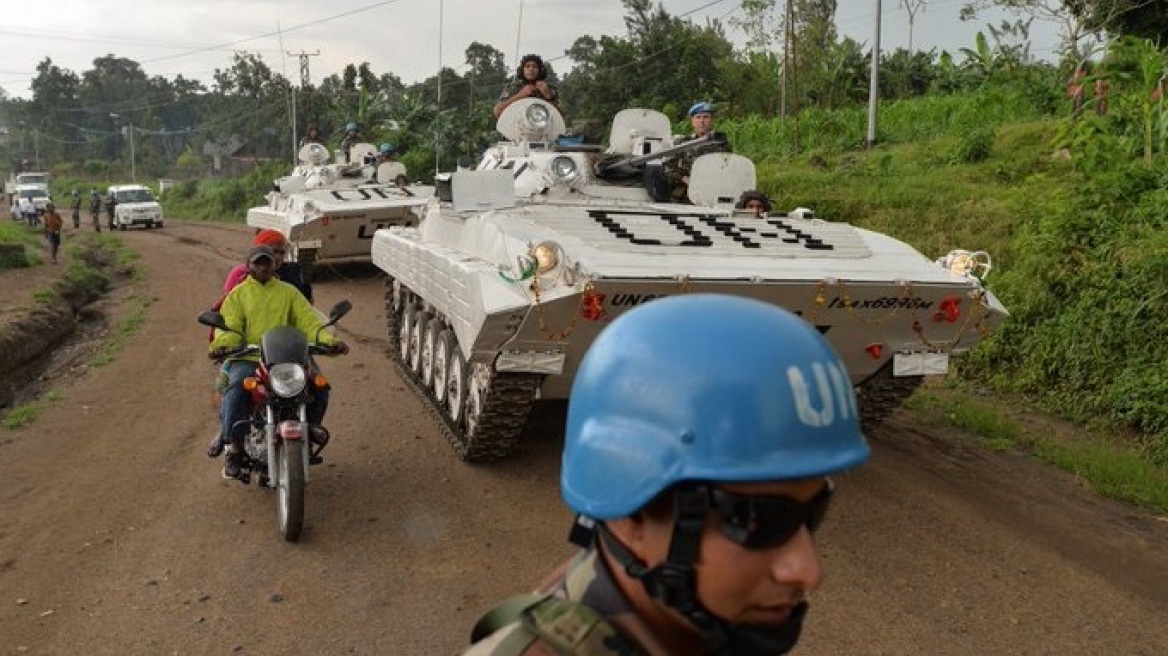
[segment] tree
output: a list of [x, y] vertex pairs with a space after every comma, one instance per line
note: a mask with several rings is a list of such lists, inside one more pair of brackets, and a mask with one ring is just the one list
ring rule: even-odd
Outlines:
[[73, 113], [78, 107], [78, 97], [79, 77], [71, 71], [56, 66], [49, 57], [37, 64], [37, 73], [30, 85], [33, 93], [32, 100], [28, 107], [29, 112], [23, 121], [35, 139], [30, 143], [34, 146], [33, 158], [42, 161], [53, 161], [66, 152], [68, 143], [79, 139], [77, 128], [70, 127], [70, 123], [76, 124]]
[[835, 19], [837, 0], [792, 0], [794, 4], [794, 20], [792, 24], [794, 61], [793, 71], [795, 98], [802, 98], [801, 103], [809, 101], [819, 104], [829, 103], [837, 94], [831, 87], [830, 64], [824, 60], [834, 50], [838, 40]]
[[1089, 38], [1100, 41], [1104, 32], [1113, 30], [1125, 33], [1145, 35], [1168, 36], [1168, 7], [1160, 0], [971, 0], [961, 7], [960, 16], [962, 20], [976, 19], [978, 12], [991, 8], [998, 8], [1058, 25], [1062, 42], [1063, 58], [1076, 66], [1087, 59], [1090, 48], [1082, 43]]

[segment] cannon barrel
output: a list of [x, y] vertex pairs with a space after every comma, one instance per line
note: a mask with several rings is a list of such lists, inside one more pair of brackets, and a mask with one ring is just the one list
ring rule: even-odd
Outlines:
[[664, 159], [686, 152], [699, 149], [710, 144], [723, 144], [728, 142], [723, 132], [712, 132], [705, 135], [665, 149], [644, 155], [629, 158], [603, 164], [599, 167], [598, 174], [602, 175], [633, 172], [646, 163]]

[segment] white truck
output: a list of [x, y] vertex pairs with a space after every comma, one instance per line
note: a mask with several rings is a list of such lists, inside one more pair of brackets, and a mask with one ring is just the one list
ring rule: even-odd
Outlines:
[[115, 202], [114, 213], [110, 220], [110, 228], [124, 230], [130, 227], [142, 225], [148, 228], [163, 227], [163, 211], [161, 206], [156, 200], [150, 188], [142, 185], [116, 185], [108, 188], [108, 195], [113, 198]]
[[10, 176], [5, 185], [5, 191], [13, 201], [18, 203], [23, 207], [31, 206], [39, 213], [43, 213], [47, 204], [51, 201], [48, 185], [49, 181], [49, 174], [44, 172], [19, 172]]

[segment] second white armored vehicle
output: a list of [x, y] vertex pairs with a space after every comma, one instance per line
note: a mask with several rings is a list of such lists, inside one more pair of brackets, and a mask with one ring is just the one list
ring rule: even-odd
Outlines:
[[[488, 150], [476, 170], [455, 172], [417, 226], [398, 226], [376, 232], [372, 248], [373, 262], [388, 275], [386, 311], [390, 338], [401, 369], [438, 418], [459, 456], [471, 462], [497, 459], [513, 451], [536, 399], [566, 399], [581, 356], [602, 328], [628, 309], [667, 295], [708, 292], [746, 296], [777, 304], [803, 316], [825, 334], [846, 364], [847, 372], [822, 370], [806, 389], [811, 405], [825, 414], [857, 412], [868, 429], [878, 424], [914, 390], [924, 375], [945, 373], [951, 356], [970, 350], [1007, 311], [982, 282], [991, 265], [983, 252], [955, 251], [935, 262], [892, 237], [815, 217], [808, 209], [760, 217], [733, 209], [742, 191], [755, 188], [755, 166], [743, 157], [721, 152], [697, 155], [688, 176], [688, 204], [659, 202], [663, 160], [707, 147], [700, 140], [675, 145], [667, 117], [655, 111], [628, 108], [615, 117], [607, 146], [555, 146], [564, 124], [554, 107], [534, 99], [509, 106], [497, 124], [507, 140]], [[859, 408], [837, 404], [849, 383], [858, 390]]]
[[[431, 187], [405, 185], [402, 180], [406, 170], [401, 163], [365, 164], [376, 152], [373, 144], [361, 143], [352, 147], [349, 158], [354, 164], [329, 163], [329, 150], [321, 144], [308, 143], [298, 152], [300, 163], [291, 174], [276, 181], [273, 190], [267, 193], [267, 205], [248, 209], [247, 224], [256, 228], [278, 230], [287, 237], [294, 250], [293, 257], [301, 264], [306, 276], [311, 277], [313, 267], [317, 262], [370, 261], [370, 241], [377, 229], [395, 225], [414, 226], [433, 191]], [[337, 162], [346, 161], [338, 155]]]

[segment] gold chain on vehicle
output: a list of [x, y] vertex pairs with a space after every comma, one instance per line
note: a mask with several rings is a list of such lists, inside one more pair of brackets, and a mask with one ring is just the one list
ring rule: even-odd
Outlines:
[[534, 301], [537, 317], [538, 328], [543, 336], [550, 341], [564, 341], [568, 339], [577, 327], [583, 305], [588, 295], [596, 289], [592, 281], [587, 281], [579, 295], [576, 307], [569, 325], [558, 331], [554, 331], [549, 328], [546, 319], [540, 293], [540, 276], [535, 274], [530, 287], [534, 296]]

